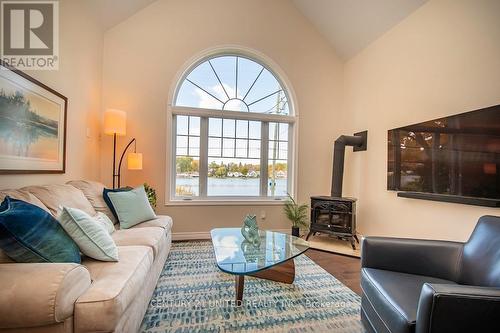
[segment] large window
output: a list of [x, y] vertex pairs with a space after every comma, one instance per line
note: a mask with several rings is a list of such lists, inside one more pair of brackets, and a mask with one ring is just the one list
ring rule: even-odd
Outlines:
[[274, 200], [282, 198], [293, 191], [292, 178], [294, 129], [295, 119], [290, 111], [289, 96], [278, 78], [265, 65], [249, 58], [237, 55], [219, 55], [205, 60], [195, 65], [179, 84], [173, 107], [173, 171], [171, 189], [172, 199], [184, 200], [267, 199]]

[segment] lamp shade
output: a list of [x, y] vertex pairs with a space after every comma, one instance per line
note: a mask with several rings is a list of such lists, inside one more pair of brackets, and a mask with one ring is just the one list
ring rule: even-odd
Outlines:
[[129, 153], [127, 159], [128, 170], [142, 170], [142, 153]]
[[126, 112], [120, 110], [114, 109], [106, 109], [104, 116], [104, 133], [107, 135], [111, 135], [115, 134], [121, 136], [126, 135]]

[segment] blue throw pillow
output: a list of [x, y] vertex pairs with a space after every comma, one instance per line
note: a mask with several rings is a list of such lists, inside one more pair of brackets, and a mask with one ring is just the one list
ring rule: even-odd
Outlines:
[[110, 189], [104, 188], [103, 191], [103, 198], [105, 202], [109, 208], [116, 219], [118, 220], [118, 216], [116, 211], [108, 195], [109, 192], [113, 192], [111, 193], [117, 192], [121, 192], [128, 191], [132, 190], [132, 187], [124, 187], [122, 188], [114, 189]]
[[67, 234], [54, 217], [44, 210], [36, 206], [20, 200], [13, 199], [7, 196], [0, 206], [0, 248], [12, 259], [17, 262], [30, 263], [65, 263], [69, 262], [74, 263], [80, 263], [81, 259], [79, 249], [75, 243]]

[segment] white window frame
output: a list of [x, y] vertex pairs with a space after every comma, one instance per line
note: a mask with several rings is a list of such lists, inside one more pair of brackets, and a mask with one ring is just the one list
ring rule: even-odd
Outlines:
[[[260, 165], [268, 165], [268, 151], [269, 147], [268, 126], [269, 122], [280, 123], [285, 123], [289, 124], [288, 136], [287, 182], [288, 193], [296, 198], [297, 171], [296, 173], [297, 159], [298, 125], [298, 119], [294, 101], [294, 94], [289, 85], [285, 83], [282, 72], [272, 61], [264, 56], [253, 51], [232, 48], [231, 51], [218, 48], [207, 52], [204, 56], [196, 58], [178, 78], [174, 84], [175, 88], [167, 114], [167, 137], [167, 162], [169, 171], [166, 184], [166, 196], [165, 205], [173, 206], [192, 205], [282, 205], [287, 196], [267, 196], [268, 190], [268, 181], [267, 168], [261, 169], [265, 174], [260, 176], [260, 196], [206, 196], [208, 177], [208, 119], [212, 118], [257, 121], [262, 122], [261, 133], [261, 148]], [[216, 56], [235, 56], [244, 57], [257, 62], [274, 75], [283, 88], [288, 100], [290, 115], [266, 114], [251, 112], [230, 111], [178, 106], [174, 106], [181, 85], [192, 70], [205, 61]], [[200, 145], [199, 196], [192, 196], [182, 197], [176, 196], [176, 120], [176, 116], [189, 116], [200, 117]]]

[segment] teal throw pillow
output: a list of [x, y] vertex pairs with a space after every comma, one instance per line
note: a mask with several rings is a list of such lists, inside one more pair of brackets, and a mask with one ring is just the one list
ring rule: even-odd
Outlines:
[[143, 222], [156, 218], [156, 216], [149, 202], [144, 186], [140, 186], [129, 191], [121, 192], [109, 192], [108, 195], [117, 214], [121, 229], [126, 229]]

